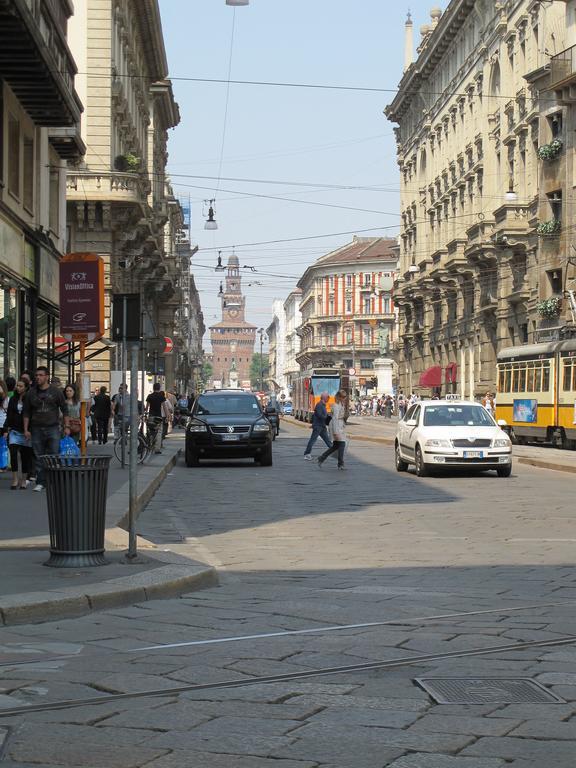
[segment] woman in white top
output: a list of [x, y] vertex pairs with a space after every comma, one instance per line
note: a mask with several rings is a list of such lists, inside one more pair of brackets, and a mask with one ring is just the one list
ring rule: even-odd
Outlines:
[[344, 455], [346, 444], [345, 419], [345, 407], [347, 396], [346, 391], [340, 390], [335, 397], [335, 403], [331, 410], [331, 420], [329, 426], [330, 431], [333, 442], [332, 447], [323, 453], [318, 459], [318, 465], [321, 467], [324, 461], [332, 454], [337, 452], [338, 456], [338, 470], [344, 470]]

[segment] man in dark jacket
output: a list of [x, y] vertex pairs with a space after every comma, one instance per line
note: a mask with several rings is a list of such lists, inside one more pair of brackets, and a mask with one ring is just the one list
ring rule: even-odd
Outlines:
[[39, 366], [36, 370], [35, 375], [36, 385], [29, 390], [24, 401], [23, 418], [24, 434], [27, 439], [31, 438], [36, 464], [36, 475], [37, 483], [33, 491], [42, 491], [44, 487], [43, 478], [43, 471], [40, 461], [40, 457], [46, 455], [58, 455], [59, 451], [60, 431], [60, 419], [62, 414], [64, 422], [64, 434], [69, 436], [70, 432], [68, 426], [68, 408], [62, 391], [49, 383], [49, 372], [45, 366]]
[[106, 386], [101, 386], [98, 393], [94, 398], [94, 403], [92, 411], [96, 426], [98, 444], [106, 444], [108, 439], [109, 427], [109, 423], [111, 418], [112, 410], [111, 400], [107, 393]]
[[312, 448], [319, 436], [324, 441], [328, 448], [332, 448], [332, 443], [328, 435], [327, 426], [328, 415], [326, 405], [329, 399], [329, 393], [323, 392], [314, 410], [312, 424], [312, 432], [304, 453], [304, 459], [309, 461], [312, 460], [311, 453]]

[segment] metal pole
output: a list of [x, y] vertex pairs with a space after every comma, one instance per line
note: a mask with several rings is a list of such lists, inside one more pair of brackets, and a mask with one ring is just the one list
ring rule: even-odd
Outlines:
[[[80, 423], [81, 429], [80, 433], [81, 439], [81, 453], [82, 457], [86, 457], [86, 410], [87, 406], [86, 402], [83, 398], [81, 388], [79, 393], [81, 401], [80, 408]], [[85, 370], [85, 349], [86, 341], [83, 337], [80, 341], [80, 387], [82, 387], [84, 382], [83, 382]]]
[[125, 412], [127, 360], [127, 341], [126, 337], [127, 329], [127, 299], [125, 294], [123, 297], [123, 321], [122, 334], [123, 338], [122, 345], [122, 378], [123, 390], [122, 399], [121, 430], [121, 468], [124, 469], [126, 464], [125, 457]]
[[129, 437], [130, 441], [129, 458], [129, 496], [128, 529], [129, 538], [127, 558], [131, 560], [137, 557], [137, 540], [135, 527], [136, 517], [136, 509], [138, 493], [137, 482], [138, 420], [137, 402], [138, 398], [138, 372], [139, 342], [131, 343], [131, 351], [130, 362], [131, 366], [130, 399], [130, 432]]
[[264, 391], [263, 384], [263, 334], [260, 330], [260, 391], [262, 392]]

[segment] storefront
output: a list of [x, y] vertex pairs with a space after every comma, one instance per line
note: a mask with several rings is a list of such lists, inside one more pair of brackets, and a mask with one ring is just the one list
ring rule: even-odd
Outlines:
[[34, 242], [31, 236], [28, 240], [23, 231], [0, 213], [0, 377], [17, 376], [25, 369], [33, 370], [37, 365], [47, 365], [51, 375], [60, 377], [63, 381], [68, 379], [69, 365], [69, 354], [55, 354], [55, 338], [58, 332], [58, 255], [39, 242]]

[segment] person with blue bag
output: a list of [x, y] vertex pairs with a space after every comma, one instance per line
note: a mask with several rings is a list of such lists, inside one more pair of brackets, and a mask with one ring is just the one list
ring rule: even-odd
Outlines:
[[25, 437], [23, 419], [24, 402], [28, 389], [27, 383], [20, 379], [15, 383], [13, 395], [9, 398], [5, 427], [8, 431], [8, 447], [13, 477], [11, 490], [25, 490], [34, 472], [34, 459], [31, 441]]
[[5, 423], [7, 416], [7, 411], [9, 399], [7, 386], [3, 379], [0, 379], [0, 472], [4, 472], [9, 467], [9, 459], [7, 443], [5, 435]]
[[40, 457], [47, 455], [60, 455], [60, 421], [62, 416], [64, 424], [64, 436], [70, 436], [67, 405], [62, 390], [49, 383], [49, 372], [47, 366], [39, 366], [35, 372], [36, 385], [30, 388], [25, 398], [23, 412], [24, 434], [27, 439], [31, 439], [36, 463], [36, 485], [33, 490], [40, 493], [44, 488], [44, 475]]

